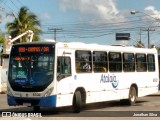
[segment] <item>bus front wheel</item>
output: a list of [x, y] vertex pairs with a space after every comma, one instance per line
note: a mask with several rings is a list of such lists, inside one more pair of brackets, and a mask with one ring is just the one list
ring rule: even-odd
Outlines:
[[40, 110], [40, 106], [34, 106], [33, 108], [34, 112], [39, 112]]
[[81, 95], [80, 91], [76, 91], [74, 94], [73, 99], [73, 103], [72, 108], [73, 106], [73, 112], [75, 113], [79, 113], [81, 109], [82, 100], [81, 99]]
[[129, 93], [129, 97], [128, 101], [129, 105], [134, 105], [136, 102], [137, 97], [137, 93], [136, 88], [132, 86], [130, 89]]

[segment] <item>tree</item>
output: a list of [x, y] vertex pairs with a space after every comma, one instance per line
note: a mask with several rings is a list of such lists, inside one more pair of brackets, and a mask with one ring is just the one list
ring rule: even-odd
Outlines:
[[140, 48], [144, 48], [145, 47], [143, 43], [140, 41], [138, 41], [136, 45], [133, 46]]
[[156, 46], [157, 51], [160, 52], [160, 46]]
[[155, 45], [153, 44], [150, 45], [151, 48], [155, 48]]
[[[27, 12], [30, 10], [26, 7], [22, 7], [21, 9], [20, 7], [20, 10], [17, 16], [17, 18], [13, 13], [14, 21], [6, 24], [6, 26], [8, 34], [12, 36], [12, 38], [13, 38], [27, 31], [28, 30], [32, 30], [34, 32], [33, 41], [37, 41], [39, 40], [39, 36], [41, 32], [40, 25], [40, 21], [38, 20], [36, 15], [30, 12]], [[26, 36], [22, 36], [24, 37], [20, 38], [19, 42], [25, 42], [27, 41], [27, 37]]]
[[0, 35], [0, 44], [4, 43], [5, 42], [5, 38], [1, 33]]
[[5, 45], [5, 38], [2, 33], [1, 35], [0, 33], [0, 52], [1, 54], [3, 50]]

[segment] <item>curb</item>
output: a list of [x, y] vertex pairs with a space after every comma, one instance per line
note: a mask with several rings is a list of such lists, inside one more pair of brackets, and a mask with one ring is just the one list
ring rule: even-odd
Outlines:
[[159, 91], [156, 93], [148, 95], [149, 96], [160, 96], [160, 91]]

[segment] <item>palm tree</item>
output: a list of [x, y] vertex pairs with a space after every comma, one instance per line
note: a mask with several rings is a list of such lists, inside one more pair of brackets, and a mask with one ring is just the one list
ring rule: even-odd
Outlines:
[[[7, 29], [8, 35], [9, 33], [12, 37], [13, 38], [27, 31], [28, 30], [32, 30], [34, 33], [33, 41], [37, 41], [39, 40], [39, 36], [41, 32], [40, 27], [40, 21], [38, 21], [37, 16], [32, 13], [28, 12], [29, 9], [26, 7], [22, 7], [22, 9], [21, 7], [17, 17], [13, 14], [14, 18], [15, 18], [13, 22], [7, 23], [6, 27]], [[23, 36], [22, 39], [21, 37], [19, 42], [25, 42], [27, 41], [26, 36]]]
[[5, 39], [4, 35], [0, 32], [0, 55], [1, 55], [3, 50], [5, 47]]
[[0, 44], [4, 43], [5, 41], [5, 37], [1, 30], [0, 31]]

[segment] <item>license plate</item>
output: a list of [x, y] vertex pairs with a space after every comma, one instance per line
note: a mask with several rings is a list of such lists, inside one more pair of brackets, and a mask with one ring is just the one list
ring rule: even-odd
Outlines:
[[23, 103], [23, 106], [31, 106], [31, 103]]

